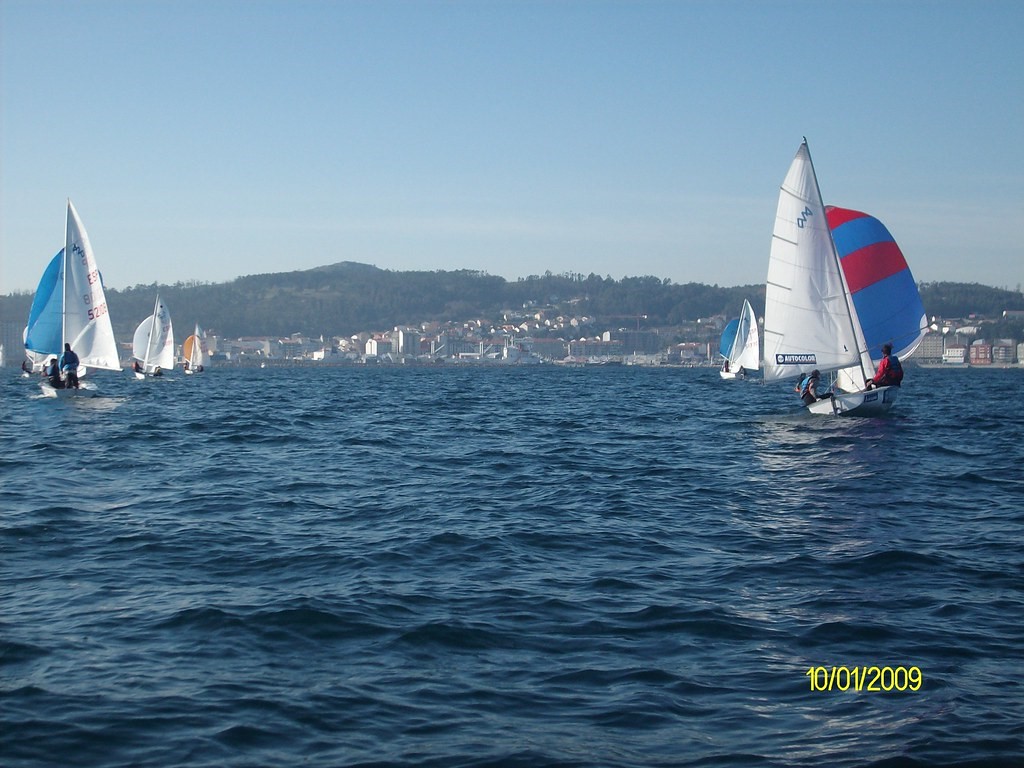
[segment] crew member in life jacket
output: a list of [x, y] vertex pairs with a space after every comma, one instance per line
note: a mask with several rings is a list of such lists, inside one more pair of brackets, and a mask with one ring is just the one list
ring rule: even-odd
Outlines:
[[817, 387], [820, 382], [820, 372], [816, 369], [810, 373], [803, 377], [794, 389], [800, 396], [803, 403], [808, 406], [820, 399], [824, 399], [830, 396], [830, 394], [819, 395], [817, 392]]
[[77, 355], [71, 348], [70, 343], [65, 343], [63, 352], [59, 360], [60, 371], [65, 375], [65, 388], [78, 388], [79, 384], [77, 371], [80, 364], [80, 361]]
[[65, 385], [61, 377], [57, 358], [51, 358], [44, 368], [43, 373], [52, 387], [56, 389], [63, 389]]
[[904, 375], [902, 366], [896, 355], [892, 354], [892, 344], [886, 343], [882, 347], [883, 355], [874, 377], [866, 382], [866, 389], [870, 390], [876, 387], [891, 386], [900, 387]]

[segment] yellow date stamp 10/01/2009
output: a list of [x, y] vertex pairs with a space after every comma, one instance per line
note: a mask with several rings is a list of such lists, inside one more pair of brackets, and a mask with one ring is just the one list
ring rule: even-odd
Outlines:
[[810, 679], [810, 688], [811, 692], [851, 691], [884, 692], [901, 691], [919, 691], [923, 683], [923, 673], [918, 666], [889, 666], [830, 666], [811, 666], [805, 674]]

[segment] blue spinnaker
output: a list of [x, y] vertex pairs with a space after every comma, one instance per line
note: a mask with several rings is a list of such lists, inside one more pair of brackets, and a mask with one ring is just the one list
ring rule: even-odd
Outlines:
[[725, 327], [722, 334], [720, 344], [720, 354], [727, 359], [730, 357], [739, 326], [740, 320], [737, 318], [730, 321]]
[[28, 350], [41, 354], [60, 355], [63, 350], [63, 281], [61, 277], [64, 258], [64, 249], [60, 250], [53, 258], [47, 267], [38, 285], [30, 311], [26, 329], [25, 346]]

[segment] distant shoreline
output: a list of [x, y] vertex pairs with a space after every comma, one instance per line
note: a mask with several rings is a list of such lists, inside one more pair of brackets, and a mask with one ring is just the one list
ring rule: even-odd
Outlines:
[[[980, 365], [939, 363], [911, 363], [915, 367], [930, 369], [971, 370], [1024, 370], [1024, 365], [1017, 363], [1011, 363]], [[911, 364], [908, 360], [908, 366]]]

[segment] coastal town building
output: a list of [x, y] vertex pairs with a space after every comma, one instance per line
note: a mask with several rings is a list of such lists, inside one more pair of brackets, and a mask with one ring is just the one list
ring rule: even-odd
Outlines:
[[617, 340], [607, 340], [599, 338], [583, 338], [569, 342], [569, 357], [575, 360], [586, 360], [590, 359], [605, 360], [622, 357], [624, 350], [622, 342]]
[[945, 335], [940, 332], [932, 330], [925, 335], [920, 345], [914, 355], [915, 358], [922, 362], [940, 362], [944, 360], [945, 342]]
[[946, 346], [942, 355], [942, 363], [951, 365], [966, 365], [968, 358], [968, 347], [965, 345], [956, 344]]
[[991, 359], [993, 364], [1009, 364], [1015, 362], [1016, 345], [1013, 340], [1007, 339], [999, 339], [992, 342]]
[[983, 339], [977, 339], [969, 346], [969, 361], [972, 366], [985, 365], [990, 365], [992, 362], [992, 346]]

